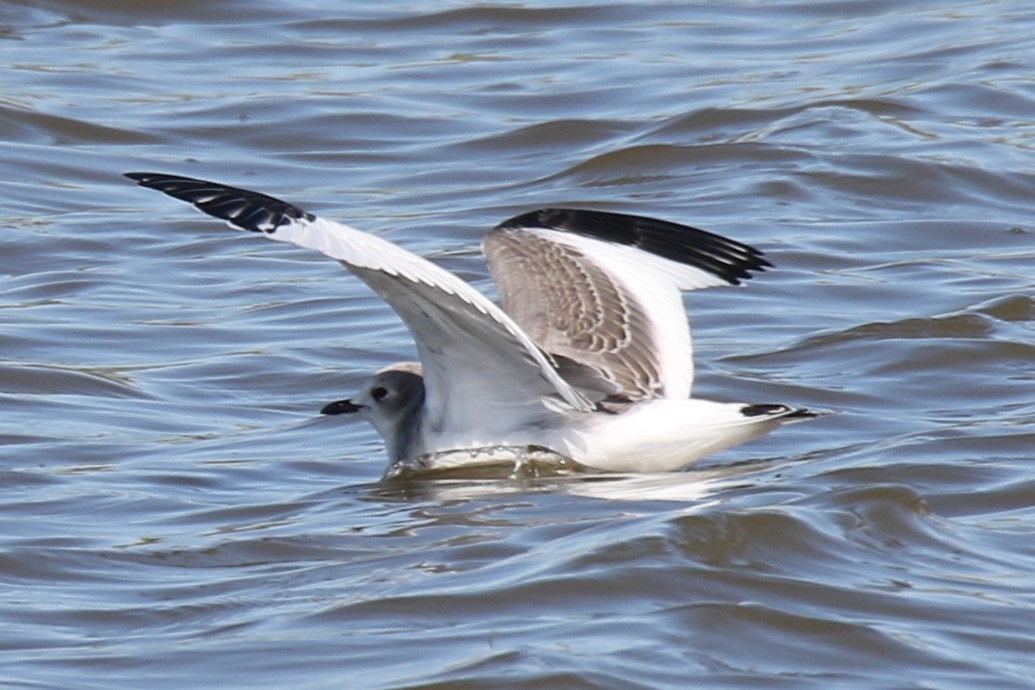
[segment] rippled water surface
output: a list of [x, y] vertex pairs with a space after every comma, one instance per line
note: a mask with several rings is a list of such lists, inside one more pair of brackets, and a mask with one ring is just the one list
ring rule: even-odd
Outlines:
[[[0, 686], [16, 688], [954, 688], [1035, 688], [1035, 223], [1034, 10], [1023, 2], [914, 2], [516, 3], [41, 0], [0, 5], [0, 189], [4, 231], [0, 267]], [[689, 473], [623, 477], [464, 478], [379, 482], [386, 461], [376, 435], [364, 425], [315, 414], [323, 403], [347, 396], [369, 371], [412, 354], [410, 341], [390, 311], [332, 261], [237, 233], [119, 177], [138, 168], [190, 174], [266, 191], [402, 243], [491, 291], [477, 247], [484, 229], [516, 212], [556, 203], [655, 215], [703, 227], [761, 247], [778, 267], [741, 288], [691, 294], [700, 395], [726, 400], [781, 401], [834, 413], [711, 458]]]

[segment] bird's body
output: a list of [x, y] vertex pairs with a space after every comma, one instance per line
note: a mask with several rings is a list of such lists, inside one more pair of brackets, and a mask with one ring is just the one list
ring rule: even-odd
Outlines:
[[596, 211], [545, 209], [517, 216], [497, 226], [486, 236], [484, 247], [489, 266], [500, 287], [502, 309], [452, 273], [384, 239], [314, 215], [270, 196], [201, 180], [153, 173], [128, 173], [129, 178], [183, 200], [235, 227], [319, 251], [341, 262], [390, 304], [413, 334], [420, 364], [393, 365], [374, 375], [358, 396], [326, 406], [325, 413], [357, 413], [369, 420], [384, 440], [392, 464], [433, 458], [432, 467], [466, 462], [461, 451], [498, 447], [539, 447], [596, 469], [614, 471], [659, 471], [680, 469], [709, 454], [757, 438], [783, 424], [816, 415], [790, 406], [714, 402], [690, 397], [693, 369], [690, 331], [681, 298], [681, 291], [739, 282], [769, 265], [754, 248], [704, 231], [649, 218]]
[[494, 447], [515, 448], [535, 447], [546, 448], [589, 467], [605, 471], [638, 472], [678, 470], [699, 459], [719, 451], [757, 438], [794, 419], [801, 419], [803, 413], [783, 406], [758, 419], [743, 415], [744, 405], [696, 399], [679, 400], [653, 400], [632, 406], [622, 414], [594, 412], [572, 416], [565, 414], [517, 429], [501, 425], [495, 429], [482, 426], [436, 435], [434, 447], [420, 447], [414, 452], [395, 459], [438, 454], [440, 467], [451, 457], [465, 458], [463, 454], [441, 454], [444, 450], [490, 448]]

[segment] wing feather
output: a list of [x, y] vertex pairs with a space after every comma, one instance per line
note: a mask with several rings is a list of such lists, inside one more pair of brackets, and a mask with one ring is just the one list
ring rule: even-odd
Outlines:
[[541, 407], [551, 398], [559, 398], [576, 410], [589, 411], [594, 407], [559, 375], [553, 362], [511, 317], [458, 276], [380, 237], [314, 215], [274, 197], [213, 182], [157, 173], [126, 173], [140, 184], [188, 202], [205, 213], [226, 220], [231, 227], [263, 233], [269, 238], [316, 250], [342, 263], [383, 298], [399, 314], [414, 337], [423, 367], [430, 427], [442, 429], [462, 428], [472, 419], [494, 408]]
[[499, 286], [504, 309], [545, 350], [594, 370], [614, 387], [610, 399], [631, 401], [655, 398], [689, 398], [693, 375], [691, 331], [680, 293], [685, 290], [722, 285], [736, 285], [770, 265], [755, 248], [702, 230], [655, 219], [605, 212], [563, 209], [543, 209], [512, 218], [497, 226], [485, 237], [484, 248], [490, 269]]

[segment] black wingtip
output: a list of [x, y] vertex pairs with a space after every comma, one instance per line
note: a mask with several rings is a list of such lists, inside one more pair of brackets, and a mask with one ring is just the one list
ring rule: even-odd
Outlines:
[[190, 203], [196, 208], [209, 215], [225, 220], [234, 227], [255, 232], [272, 233], [280, 226], [302, 219], [310, 221], [316, 219], [313, 215], [293, 205], [271, 196], [210, 181], [169, 174], [148, 172], [126, 172], [124, 176], [135, 181], [141, 186], [157, 190], [170, 196]]
[[693, 266], [712, 274], [734, 285], [752, 277], [752, 272], [761, 272], [773, 266], [757, 248], [697, 228], [648, 217], [592, 210], [560, 208], [544, 208], [516, 216], [500, 224], [498, 229], [538, 227], [560, 230], [619, 244], [632, 245], [639, 249], [676, 262]]

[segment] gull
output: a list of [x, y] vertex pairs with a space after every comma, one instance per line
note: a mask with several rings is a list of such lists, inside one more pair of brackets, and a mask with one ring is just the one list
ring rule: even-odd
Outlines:
[[690, 397], [694, 371], [690, 328], [682, 298], [682, 291], [740, 283], [772, 265], [754, 247], [699, 229], [646, 217], [586, 209], [546, 208], [524, 213], [499, 224], [484, 237], [483, 252], [499, 288], [501, 307], [453, 273], [381, 237], [318, 216], [275, 197], [214, 182], [160, 173], [132, 172], [125, 175], [139, 184], [189, 203], [232, 227], [317, 251], [340, 262], [382, 298], [402, 319], [415, 341], [419, 362], [395, 364], [376, 372], [353, 398], [328, 404], [321, 412], [355, 414], [369, 421], [383, 439], [391, 467], [449, 468], [493, 461], [495, 450], [538, 449], [596, 470], [622, 472], [677, 471], [710, 454], [758, 438], [782, 425], [818, 416], [808, 410], [787, 405], [718, 402]]

